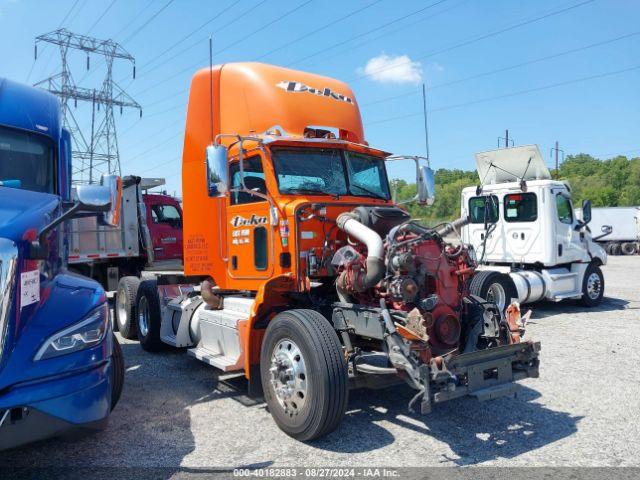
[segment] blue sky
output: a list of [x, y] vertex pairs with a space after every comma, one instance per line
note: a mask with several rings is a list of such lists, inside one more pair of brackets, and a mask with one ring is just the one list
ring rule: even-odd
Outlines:
[[[74, 32], [116, 40], [137, 59], [137, 79], [132, 81], [130, 64], [116, 62], [114, 78], [144, 107], [142, 119], [133, 110], [117, 116], [122, 172], [167, 177], [169, 191], [180, 191], [180, 164], [187, 90], [192, 72], [208, 63], [208, 35], [214, 35], [214, 63], [258, 60], [326, 75], [347, 81], [353, 88], [362, 110], [367, 140], [371, 145], [399, 154], [424, 154], [421, 81], [428, 85], [432, 167], [474, 168], [473, 153], [494, 148], [507, 127], [516, 144], [537, 143], [550, 163], [549, 150], [557, 139], [566, 154], [586, 152], [596, 155], [640, 155], [640, 67], [640, 40], [640, 2], [633, 0], [534, 0], [431, 0], [427, 1], [361, 0], [342, 1], [214, 0], [0, 0], [0, 76], [33, 83], [59, 70], [59, 54], [51, 46], [39, 49], [39, 59], [34, 63], [34, 37], [62, 26]], [[99, 85], [105, 65], [93, 57], [88, 76], [84, 55], [69, 58], [74, 76], [86, 88]], [[411, 178], [409, 166], [394, 166], [391, 175]], [[78, 117], [88, 124], [87, 107], [78, 106]]]

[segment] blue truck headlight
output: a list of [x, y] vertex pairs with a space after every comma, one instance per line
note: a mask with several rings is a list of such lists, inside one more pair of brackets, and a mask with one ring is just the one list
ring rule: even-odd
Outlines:
[[104, 339], [108, 329], [109, 315], [107, 303], [105, 303], [92, 312], [87, 318], [53, 335], [46, 340], [36, 354], [34, 358], [35, 361], [46, 359], [63, 355], [89, 348], [98, 344]]

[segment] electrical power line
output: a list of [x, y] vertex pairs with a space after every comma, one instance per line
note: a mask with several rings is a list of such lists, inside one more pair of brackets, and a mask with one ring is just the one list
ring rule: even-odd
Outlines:
[[132, 161], [142, 157], [151, 152], [173, 141], [180, 136], [184, 134], [184, 131], [181, 131], [176, 134], [166, 138], [162, 142], [151, 147], [135, 155], [128, 158], [126, 163], [130, 164]]
[[69, 16], [79, 2], [81, 0], [75, 0], [70, 9], [69, 9], [60, 23], [58, 27], [60, 28], [64, 26], [64, 24], [69, 17]]
[[[429, 86], [427, 90], [432, 90], [457, 84], [495, 74], [526, 66], [571, 54], [576, 53], [630, 38], [634, 36], [640, 35], [640, 31], [630, 33], [602, 41], [571, 49], [523, 62], [466, 77], [459, 79]], [[392, 96], [381, 98], [359, 106], [366, 107], [409, 96], [416, 95], [420, 91], [414, 90]]]
[[[361, 47], [371, 45], [374, 41], [399, 32], [404, 32], [410, 27], [434, 18], [455, 9], [459, 8], [470, 0], [462, 0], [462, 1], [447, 8], [442, 9], [432, 14], [404, 24], [398, 28], [386, 31], [376, 36], [369, 38], [366, 40], [357, 44], [338, 51], [324, 57], [328, 59], [347, 53], [350, 53]], [[316, 65], [316, 62], [308, 64], [311, 65]], [[368, 32], [373, 34], [373, 31]]]
[[267, 52], [256, 58], [256, 60], [261, 60], [283, 49], [288, 48], [293, 44], [298, 42], [315, 34], [337, 24], [338, 23], [351, 18], [365, 10], [368, 9], [381, 2], [383, 0], [377, 0], [351, 12], [318, 28], [307, 33], [306, 34], [286, 43]]
[[174, 0], [169, 0], [157, 11], [145, 22], [120, 43], [126, 43], [132, 40], [136, 36], [147, 26], [159, 15], [168, 7], [172, 4]]
[[[489, 97], [462, 103], [454, 104], [429, 110], [429, 113], [444, 111], [478, 104], [526, 94], [550, 89], [591, 80], [597, 79], [620, 74], [635, 70], [640, 69], [640, 64], [636, 66], [604, 73], [570, 80], [528, 89], [501, 95]], [[364, 124], [367, 126], [413, 117], [422, 116], [424, 112], [417, 112], [378, 120]]]
[[[278, 17], [270, 21], [245, 35], [240, 39], [214, 52], [214, 55], [219, 54], [233, 47], [272, 25], [280, 21], [304, 7], [312, 2], [312, 0], [307, 0], [302, 4], [295, 7], [282, 14]], [[138, 93], [137, 95], [142, 95], [155, 88], [189, 71], [192, 71], [196, 68], [202, 65], [202, 61], [193, 64], [186, 68], [181, 70], [170, 76], [166, 77], [161, 81], [156, 83], [152, 86]], [[154, 69], [158, 67], [157, 64]]]
[[334, 48], [345, 44], [374, 32], [398, 22], [411, 17], [445, 2], [446, 0], [439, 0], [434, 3], [416, 10], [383, 24], [342, 41], [324, 48], [287, 64], [286, 66], [292, 66], [307, 60]]
[[[183, 49], [172, 55], [145, 72], [142, 72], [141, 75], [150, 73], [174, 59], [189, 51], [193, 48], [203, 44], [208, 38], [208, 36], [192, 43]], [[218, 33], [232, 25], [238, 21], [243, 19], [254, 10], [264, 4], [268, 0], [261, 0], [256, 4], [241, 13], [213, 32], [214, 37]]]
[[[172, 99], [176, 96], [181, 95], [188, 92], [190, 88], [186, 88], [177, 92], [146, 105], [148, 107], [162, 103]], [[443, 13], [452, 9], [460, 6], [462, 4], [458, 4], [453, 7], [448, 9], [443, 10], [433, 15], [428, 16], [420, 19], [419, 22], [421, 22]], [[174, 78], [179, 75], [188, 71], [192, 71], [194, 67], [190, 66], [174, 75], [172, 78]], [[174, 56], [167, 59], [159, 65], [156, 65], [151, 71], [156, 69], [159, 66], [169, 61], [178, 55], [174, 55]], [[288, 43], [287, 46], [289, 46], [301, 39], [307, 36], [306, 35], [298, 39]], [[142, 94], [146, 93], [149, 89], [141, 91]], [[418, 13], [424, 9], [424, 8], [417, 11]], [[395, 20], [391, 22], [388, 24], [395, 23]], [[352, 16], [353, 14], [356, 12], [352, 12]], [[415, 22], [411, 24], [419, 23]], [[366, 6], [362, 9], [367, 8]], [[405, 18], [404, 16], [400, 19]], [[196, 66], [200, 64], [199, 62]], [[414, 14], [417, 12], [413, 12]], [[387, 32], [390, 34], [391, 32]], [[217, 54], [218, 52], [214, 52]]]
[[113, 36], [113, 38], [117, 38], [123, 33], [128, 30], [128, 28], [138, 20], [142, 14], [146, 12], [152, 4], [153, 4], [154, 0], [150, 0], [142, 9], [132, 16], [131, 20], [116, 33]]
[[214, 21], [243, 0], [237, 0], [220, 11], [215, 15], [206, 21], [197, 28], [179, 40], [172, 43], [170, 47], [153, 57], [140, 67], [142, 69], [151, 64], [182, 43], [190, 38], [205, 27]]
[[403, 65], [407, 65], [415, 61], [454, 50], [503, 33], [525, 26], [532, 24], [586, 5], [594, 2], [596, 0], [586, 0], [579, 3], [553, 11], [543, 15], [519, 22], [513, 25], [478, 36], [469, 39], [441, 49], [425, 54], [419, 56], [404, 62], [394, 63], [393, 65], [380, 68], [370, 72], [363, 73], [346, 81], [352, 83], [374, 75]]
[[[122, 43], [128, 42], [137, 35], [147, 26], [175, 0], [170, 0], [165, 4], [158, 10], [148, 19], [139, 27], [126, 38]], [[97, 71], [98, 67], [104, 62], [98, 62], [95, 66], [95, 68], [92, 68], [80, 79], [79, 84], [83, 83], [87, 78]]]
[[103, 12], [91, 26], [88, 30], [85, 35], [89, 36], [92, 31], [100, 22], [113, 6], [116, 2], [118, 0], [112, 0], [111, 2], [106, 8]]

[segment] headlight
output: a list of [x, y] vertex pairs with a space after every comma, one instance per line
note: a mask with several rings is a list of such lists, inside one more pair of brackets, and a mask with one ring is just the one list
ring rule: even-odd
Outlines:
[[45, 341], [34, 357], [34, 361], [60, 356], [89, 348], [99, 343], [104, 339], [108, 329], [109, 314], [107, 303], [105, 303], [93, 311], [86, 319], [67, 328], [55, 334]]

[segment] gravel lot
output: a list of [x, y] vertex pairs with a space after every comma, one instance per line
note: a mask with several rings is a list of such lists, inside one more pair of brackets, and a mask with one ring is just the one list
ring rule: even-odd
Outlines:
[[480, 403], [469, 397], [438, 406], [427, 416], [409, 414], [406, 407], [413, 391], [407, 387], [376, 391], [352, 391], [348, 412], [341, 426], [332, 435], [307, 445], [295, 441], [279, 431], [262, 403], [256, 403], [244, 396], [241, 379], [223, 380], [213, 369], [177, 351], [154, 355], [143, 352], [136, 342], [122, 341], [127, 365], [127, 376], [123, 394], [106, 431], [76, 440], [50, 440], [0, 455], [0, 466], [154, 466], [173, 467], [322, 466], [447, 466], [451, 465], [514, 466], [640, 466], [638, 450], [640, 443], [640, 257], [612, 257], [605, 268], [606, 298], [600, 308], [591, 311], [574, 304], [536, 304], [527, 335], [542, 341], [541, 378], [525, 380], [520, 397]]

